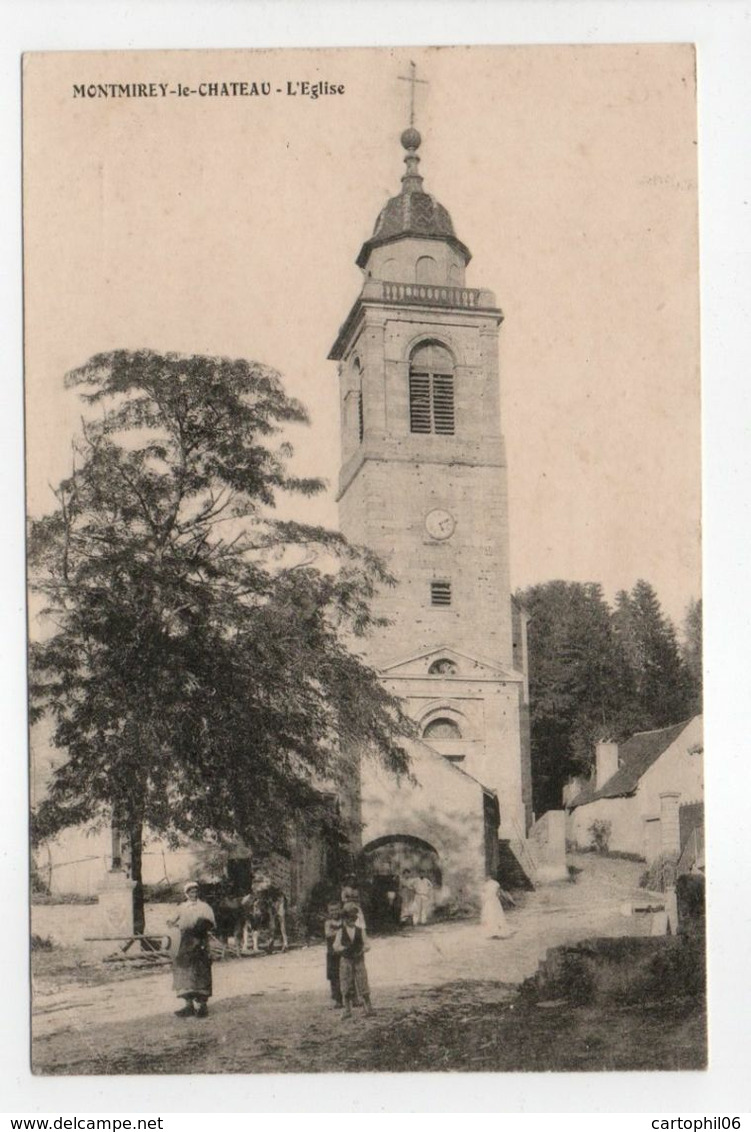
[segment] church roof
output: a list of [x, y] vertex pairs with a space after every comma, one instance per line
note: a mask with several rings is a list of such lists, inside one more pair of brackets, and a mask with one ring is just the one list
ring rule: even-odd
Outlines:
[[364, 243], [356, 260], [357, 265], [364, 268], [373, 249], [405, 237], [446, 240], [469, 262], [471, 255], [468, 248], [456, 237], [450, 215], [445, 207], [422, 189], [423, 180], [418, 171], [420, 159], [416, 152], [421, 143], [421, 136], [413, 126], [402, 132], [401, 141], [406, 151], [405, 163], [406, 171], [402, 179], [402, 191], [388, 201], [377, 218], [372, 237]]
[[599, 799], [629, 796], [635, 792], [640, 779], [657, 760], [679, 737], [692, 720], [687, 720], [663, 729], [636, 733], [624, 743], [619, 746], [618, 753], [620, 765], [618, 769], [597, 791], [591, 782], [573, 799], [568, 808], [574, 809]]
[[433, 759], [438, 761], [446, 767], [449, 773], [457, 774], [471, 781], [481, 788], [484, 793], [491, 797], [497, 797], [497, 791], [491, 787], [487, 786], [478, 779], [456, 764], [452, 762], [437, 751], [433, 746], [421, 739], [414, 738], [409, 740], [410, 745], [420, 750]]

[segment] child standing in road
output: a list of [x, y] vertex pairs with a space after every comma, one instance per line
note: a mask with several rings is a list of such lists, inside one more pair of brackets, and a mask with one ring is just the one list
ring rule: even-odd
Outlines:
[[340, 979], [341, 991], [344, 1002], [343, 1018], [350, 1018], [352, 1013], [352, 1004], [362, 1001], [366, 1015], [373, 1014], [364, 955], [369, 948], [365, 929], [357, 925], [360, 909], [356, 903], [345, 903], [343, 910], [343, 923], [336, 935], [333, 946], [334, 953], [340, 955]]
[[340, 982], [340, 972], [341, 954], [334, 952], [334, 945], [337, 935], [343, 926], [342, 913], [342, 905], [338, 902], [328, 903], [328, 914], [324, 924], [324, 933], [326, 944], [326, 977], [330, 984], [331, 993], [335, 1008], [341, 1008], [343, 1004]]

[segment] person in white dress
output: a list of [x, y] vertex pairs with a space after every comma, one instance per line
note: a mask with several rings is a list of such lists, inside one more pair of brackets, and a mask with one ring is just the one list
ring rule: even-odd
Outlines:
[[414, 895], [412, 909], [413, 925], [426, 925], [431, 918], [433, 885], [431, 879], [422, 871], [413, 883], [413, 889]]
[[502, 907], [500, 893], [500, 886], [492, 877], [488, 877], [482, 888], [481, 925], [484, 935], [488, 938], [506, 938], [513, 934], [509, 927]]

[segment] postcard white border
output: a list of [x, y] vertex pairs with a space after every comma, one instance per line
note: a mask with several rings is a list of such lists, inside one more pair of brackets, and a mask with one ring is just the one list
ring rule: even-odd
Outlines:
[[[7, 0], [0, 4], [0, 151], [3, 156], [0, 296], [4, 370], [0, 388], [4, 551], [0, 562], [5, 633], [2, 692], [5, 775], [0, 796], [4, 923], [0, 939], [4, 1015], [10, 1023], [0, 1049], [0, 1084], [8, 1112], [381, 1112], [663, 1112], [705, 1114], [748, 1111], [749, 970], [748, 817], [750, 702], [748, 673], [751, 444], [751, 367], [749, 353], [751, 166], [748, 123], [751, 112], [751, 6], [743, 2], [580, 0], [400, 0], [319, 2], [118, 0]], [[702, 305], [705, 471], [706, 748], [708, 768], [711, 1020], [711, 1067], [707, 1073], [436, 1075], [379, 1077], [374, 1075], [300, 1077], [33, 1078], [27, 1060], [26, 820], [23, 532], [20, 178], [20, 54], [26, 50], [69, 50], [503, 43], [679, 42], [697, 42], [699, 54]]]

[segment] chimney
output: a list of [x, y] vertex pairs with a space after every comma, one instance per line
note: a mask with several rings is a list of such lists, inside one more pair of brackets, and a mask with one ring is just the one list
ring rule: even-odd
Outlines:
[[569, 779], [564, 785], [562, 789], [562, 805], [565, 808], [574, 800], [583, 789], [587, 780], [577, 776]]
[[595, 790], [599, 790], [618, 770], [618, 745], [613, 742], [599, 741], [596, 746]]

